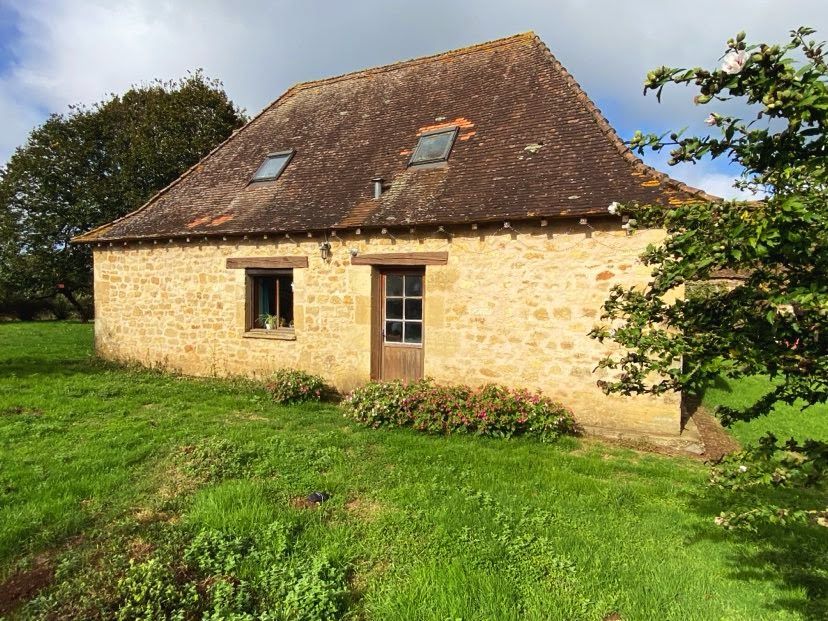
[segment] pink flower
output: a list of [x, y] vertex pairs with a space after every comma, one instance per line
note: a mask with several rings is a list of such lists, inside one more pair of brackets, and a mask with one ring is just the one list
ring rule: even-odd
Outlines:
[[749, 57], [748, 53], [743, 50], [738, 51], [730, 50], [724, 57], [721, 67], [722, 71], [730, 75], [734, 75], [740, 73], [746, 64]]
[[711, 113], [705, 120], [705, 123], [709, 126], [713, 126], [718, 125], [718, 119], [716, 115]]

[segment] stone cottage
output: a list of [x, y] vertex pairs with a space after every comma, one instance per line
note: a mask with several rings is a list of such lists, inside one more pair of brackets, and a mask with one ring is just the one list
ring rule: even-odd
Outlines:
[[645, 247], [663, 237], [662, 230], [629, 231], [606, 210], [612, 201], [638, 201], [669, 206], [706, 196], [641, 163], [626, 147], [573, 78], [534, 34], [527, 33], [433, 56], [295, 85], [140, 209], [75, 239], [93, 245], [96, 349], [105, 358], [157, 365], [188, 374], [265, 376], [280, 367], [295, 367], [321, 375], [342, 392], [373, 379], [433, 377], [438, 382], [479, 384], [495, 382], [541, 390], [572, 408], [581, 422], [594, 429], [623, 429], [665, 436], [680, 434], [680, 398], [608, 397], [595, 385], [602, 375], [593, 369], [609, 348], [587, 337], [612, 286], [645, 284], [649, 271], [636, 259]]

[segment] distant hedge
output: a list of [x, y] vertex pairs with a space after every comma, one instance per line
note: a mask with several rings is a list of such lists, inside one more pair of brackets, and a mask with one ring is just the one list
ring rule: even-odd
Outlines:
[[[0, 320], [19, 320], [23, 321], [40, 320], [52, 320], [83, 319], [72, 305], [61, 295], [47, 298], [30, 299], [14, 296], [0, 297]], [[91, 295], [77, 294], [76, 299], [84, 307], [86, 318], [92, 317], [94, 304]]]

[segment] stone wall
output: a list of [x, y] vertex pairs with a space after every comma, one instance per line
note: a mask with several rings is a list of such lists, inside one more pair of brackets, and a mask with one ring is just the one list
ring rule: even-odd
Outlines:
[[[332, 258], [323, 262], [318, 249], [319, 237], [216, 241], [206, 240], [147, 242], [95, 247], [96, 350], [104, 357], [162, 367], [192, 375], [240, 375], [263, 377], [279, 367], [298, 367], [323, 376], [344, 392], [370, 379], [371, 266], [351, 266], [349, 248], [364, 253], [419, 251], [448, 251], [448, 264], [426, 268], [425, 333], [425, 374], [439, 381], [480, 384], [493, 381], [540, 390], [572, 408], [580, 421], [588, 426], [669, 435], [679, 434], [680, 409], [677, 395], [660, 398], [606, 397], [595, 384], [602, 374], [592, 370], [609, 349], [586, 336], [600, 316], [600, 308], [612, 284], [644, 284], [650, 271], [636, 260], [646, 245], [662, 238], [661, 231], [640, 231], [629, 237], [616, 223], [591, 223], [594, 229], [569, 220], [544, 226], [515, 223], [517, 231], [481, 226], [479, 230], [452, 230], [453, 236], [393, 232], [396, 238], [373, 233], [332, 238]], [[295, 341], [245, 336], [245, 270], [225, 268], [227, 257], [307, 255], [310, 267], [294, 269]]]

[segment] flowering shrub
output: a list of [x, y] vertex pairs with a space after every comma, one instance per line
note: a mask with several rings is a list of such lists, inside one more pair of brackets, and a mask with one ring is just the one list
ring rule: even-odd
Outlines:
[[513, 390], [497, 385], [487, 385], [479, 389], [473, 389], [467, 386], [441, 386], [427, 379], [406, 385], [399, 381], [370, 383], [352, 392], [344, 401], [347, 416], [363, 424], [374, 427], [387, 426], [405, 426], [429, 433], [440, 434], [464, 432], [497, 437], [510, 437], [514, 435], [529, 435], [547, 442], [565, 434], [572, 435], [579, 433], [571, 412], [567, 408], [540, 394], [524, 390]]
[[325, 386], [324, 381], [321, 377], [298, 370], [285, 368], [277, 371], [266, 384], [266, 388], [276, 402], [286, 404], [321, 400]]
[[350, 417], [363, 424], [378, 428], [383, 425], [398, 426], [404, 426], [408, 401], [412, 391], [412, 385], [406, 386], [398, 380], [389, 382], [371, 382], [352, 392], [343, 402]]

